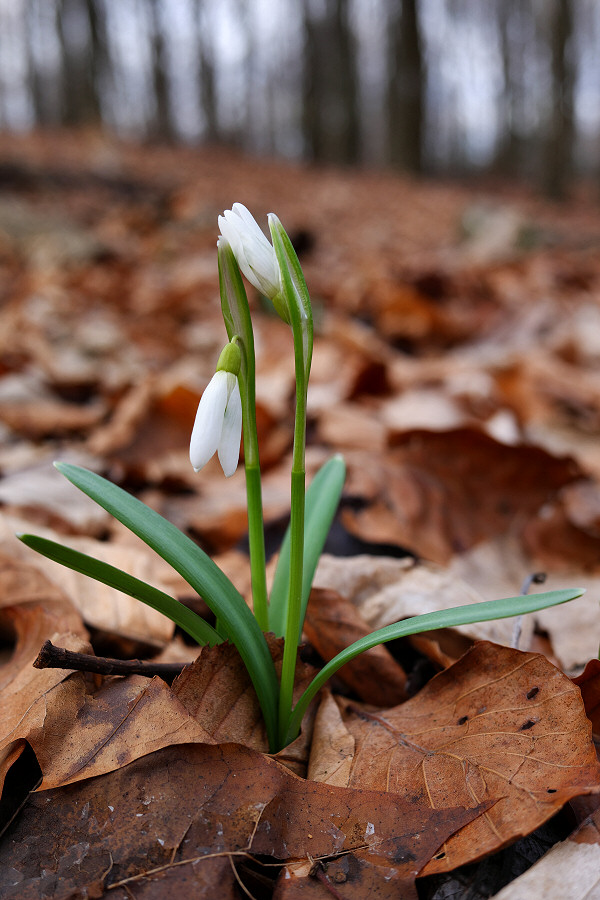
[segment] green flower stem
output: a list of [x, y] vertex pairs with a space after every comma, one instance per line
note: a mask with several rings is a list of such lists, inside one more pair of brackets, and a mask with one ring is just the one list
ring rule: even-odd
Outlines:
[[[280, 683], [279, 716], [280, 725], [283, 729], [281, 736], [281, 745], [285, 746], [285, 730], [292, 708], [298, 644], [301, 621], [303, 583], [305, 495], [305, 452], [306, 430], [306, 393], [304, 376], [297, 371], [296, 375], [297, 391], [291, 486], [290, 551], [290, 578], [285, 630], [285, 639]], [[300, 353], [296, 352], [296, 363], [304, 366], [304, 355], [300, 347]]]
[[[258, 464], [250, 464], [246, 457], [245, 468], [247, 500], [249, 545], [252, 591], [254, 615], [262, 631], [269, 631], [266, 577], [266, 565], [260, 468]], [[248, 446], [246, 434], [244, 438], [244, 448]], [[256, 437], [256, 427], [254, 422], [254, 437]]]
[[243, 435], [247, 504], [250, 565], [254, 615], [262, 631], [268, 631], [268, 597], [266, 583], [266, 563], [264, 535], [262, 497], [255, 403], [255, 357], [253, 331], [247, 297], [233, 251], [226, 241], [220, 240], [218, 246], [218, 259], [221, 303], [224, 320], [230, 341], [236, 341], [242, 353], [241, 365], [238, 380], [242, 405]]
[[296, 409], [291, 483], [290, 558], [290, 573], [288, 603], [285, 627], [285, 641], [280, 684], [279, 722], [281, 746], [285, 746], [285, 735], [292, 706], [298, 639], [301, 627], [302, 607], [304, 544], [306, 416], [307, 391], [313, 348], [313, 320], [309, 294], [299, 261], [288, 236], [275, 215], [269, 214], [269, 225], [279, 267], [286, 319], [292, 327], [294, 350], [296, 386]]

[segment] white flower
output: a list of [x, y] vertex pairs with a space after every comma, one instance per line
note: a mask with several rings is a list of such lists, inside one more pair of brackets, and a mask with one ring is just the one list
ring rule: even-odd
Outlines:
[[281, 292], [281, 285], [279, 268], [274, 248], [264, 234], [247, 208], [240, 203], [234, 203], [231, 210], [226, 210], [223, 215], [218, 217], [218, 223], [222, 235], [231, 247], [241, 270], [250, 283], [272, 300]]
[[203, 393], [198, 408], [190, 442], [190, 461], [196, 472], [204, 467], [216, 451], [226, 477], [233, 475], [238, 467], [242, 421], [242, 408], [238, 379], [235, 373], [221, 369], [216, 372]]

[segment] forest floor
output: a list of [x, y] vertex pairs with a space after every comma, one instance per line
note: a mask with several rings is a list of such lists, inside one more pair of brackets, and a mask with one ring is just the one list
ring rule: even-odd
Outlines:
[[[230, 150], [126, 146], [95, 133], [0, 136], [0, 614], [5, 642], [1, 667], [0, 768], [3, 778], [0, 898], [201, 896], [272, 897], [449, 897], [552, 898], [547, 885], [566, 870], [586, 898], [600, 897], [599, 774], [593, 738], [600, 739], [600, 206], [592, 190], [560, 205], [541, 200], [523, 186], [444, 182], [248, 158]], [[91, 676], [31, 666], [44, 641], [102, 656], [186, 663], [198, 656], [169, 621], [141, 604], [33, 554], [13, 536], [26, 530], [67, 543], [152, 582], [184, 602], [204, 609], [184, 581], [51, 467], [56, 458], [86, 466], [134, 493], [196, 540], [248, 596], [244, 467], [226, 481], [216, 461], [195, 475], [187, 455], [196, 407], [227, 338], [220, 313], [216, 254], [217, 216], [239, 200], [266, 229], [266, 213], [276, 212], [296, 246], [313, 300], [316, 334], [309, 396], [308, 478], [335, 452], [342, 452], [349, 470], [340, 509], [317, 576], [308, 614], [303, 666], [321, 664], [357, 635], [421, 612], [517, 594], [530, 574], [544, 572], [544, 589], [586, 587], [585, 597], [530, 617], [514, 650], [512, 619], [404, 641], [341, 674], [308, 718], [301, 739], [275, 758], [269, 755], [252, 692], [232, 653], [207, 652], [171, 686], [160, 678]], [[257, 402], [268, 552], [277, 550], [288, 516], [294, 392], [293, 352], [288, 328], [249, 290], [257, 350]]]

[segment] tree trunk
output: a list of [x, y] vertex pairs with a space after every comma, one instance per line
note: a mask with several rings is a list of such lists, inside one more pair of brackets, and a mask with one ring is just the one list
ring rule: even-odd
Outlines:
[[388, 157], [391, 164], [398, 168], [417, 173], [422, 170], [424, 67], [421, 38], [418, 15], [417, 0], [395, 0], [390, 5], [387, 49], [386, 106]]
[[161, 20], [160, 10], [161, 0], [151, 0], [150, 6], [151, 12], [152, 39], [152, 85], [154, 94], [155, 108], [154, 120], [152, 130], [152, 136], [160, 140], [170, 139], [173, 133], [170, 112], [170, 103], [166, 65], [166, 52], [164, 36], [164, 30]]
[[355, 42], [349, 22], [347, 0], [326, 0], [324, 11], [320, 16], [314, 15], [310, 8], [310, 0], [304, 0], [303, 112], [303, 132], [306, 155], [315, 160], [342, 163], [355, 163], [359, 156], [359, 130]]
[[543, 185], [546, 194], [556, 200], [564, 197], [571, 172], [574, 137], [574, 88], [576, 73], [575, 55], [572, 48], [573, 26], [573, 11], [572, 0], [553, 0], [548, 4], [550, 29], [551, 71], [551, 108], [544, 148]]
[[95, 15], [93, 0], [60, 0], [58, 11], [58, 29], [62, 58], [62, 120], [65, 125], [97, 124], [100, 120], [100, 107], [94, 69], [94, 30]]

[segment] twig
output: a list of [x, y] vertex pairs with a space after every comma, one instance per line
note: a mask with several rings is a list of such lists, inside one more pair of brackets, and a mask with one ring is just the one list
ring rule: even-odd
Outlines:
[[[533, 584], [543, 584], [546, 579], [546, 573], [542, 572], [536, 572], [528, 575], [524, 581], [521, 588], [521, 595], [527, 595], [530, 589]], [[521, 636], [523, 616], [519, 615], [516, 619], [514, 624], [511, 644], [511, 648], [518, 649]]]
[[88, 672], [104, 675], [129, 675], [134, 674], [150, 677], [158, 675], [169, 681], [180, 675], [187, 663], [160, 663], [144, 662], [140, 660], [122, 660], [100, 657], [90, 654], [85, 654], [54, 646], [48, 639], [43, 644], [37, 657], [33, 663], [34, 667], [39, 669], [48, 668], [57, 668]]

